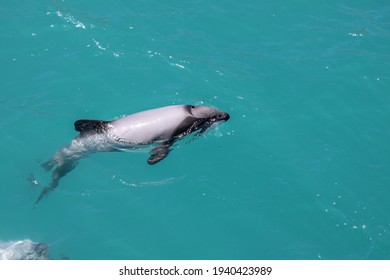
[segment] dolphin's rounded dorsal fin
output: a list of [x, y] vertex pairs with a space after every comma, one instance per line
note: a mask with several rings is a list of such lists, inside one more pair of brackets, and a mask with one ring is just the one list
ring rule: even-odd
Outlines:
[[106, 129], [109, 122], [105, 121], [97, 120], [78, 120], [74, 123], [75, 129], [75, 130], [82, 133], [89, 132], [93, 131], [97, 133], [103, 133]]

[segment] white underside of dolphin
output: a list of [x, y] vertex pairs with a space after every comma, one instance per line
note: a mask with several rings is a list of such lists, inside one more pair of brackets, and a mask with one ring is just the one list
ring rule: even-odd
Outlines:
[[155, 145], [147, 162], [152, 165], [157, 163], [166, 157], [171, 150], [171, 147], [176, 140], [180, 139], [189, 134], [197, 131], [201, 134], [217, 122], [229, 120], [230, 116], [226, 113], [213, 108], [204, 106], [182, 105], [174, 105], [145, 111], [137, 113], [117, 119], [113, 121], [89, 120], [79, 120], [75, 122], [75, 129], [81, 133], [68, 145], [57, 151], [50, 160], [42, 165], [48, 172], [54, 168], [52, 175], [52, 182], [46, 187], [42, 191], [36, 202], [37, 203], [50, 191], [55, 189], [58, 185], [60, 178], [64, 176], [76, 166], [79, 160], [91, 153], [100, 152], [131, 150], [153, 144]]

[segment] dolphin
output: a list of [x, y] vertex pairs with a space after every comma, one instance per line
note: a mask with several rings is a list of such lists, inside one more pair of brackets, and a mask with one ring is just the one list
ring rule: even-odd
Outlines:
[[206, 106], [184, 105], [173, 105], [144, 111], [132, 114], [112, 121], [94, 120], [77, 120], [74, 124], [75, 130], [80, 133], [72, 140], [70, 144], [63, 147], [54, 154], [51, 159], [41, 165], [47, 171], [53, 170], [51, 183], [43, 189], [36, 201], [36, 204], [49, 192], [55, 189], [59, 185], [59, 180], [76, 167], [78, 161], [92, 153], [132, 150], [153, 145], [147, 163], [152, 166], [167, 157], [174, 142], [198, 130], [197, 136], [203, 133], [215, 123], [226, 121], [230, 118], [229, 114], [211, 107]]

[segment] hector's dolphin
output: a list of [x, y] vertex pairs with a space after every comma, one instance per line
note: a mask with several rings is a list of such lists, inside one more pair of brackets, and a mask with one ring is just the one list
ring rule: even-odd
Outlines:
[[152, 144], [156, 145], [151, 150], [151, 154], [147, 161], [148, 164], [152, 165], [157, 163], [166, 157], [171, 150], [171, 147], [175, 141], [191, 133], [199, 130], [198, 135], [204, 132], [215, 123], [222, 121], [226, 121], [230, 118], [229, 114], [210, 107], [203, 106], [183, 105], [175, 105], [144, 111], [117, 119], [113, 121], [89, 120], [79, 120], [74, 123], [76, 131], [80, 132], [78, 136], [68, 145], [58, 150], [50, 160], [42, 164], [46, 171], [50, 171], [53, 167], [57, 166], [52, 173], [52, 182], [46, 187], [42, 191], [36, 202], [37, 203], [50, 191], [54, 190], [58, 185], [60, 178], [64, 176], [76, 166], [79, 160], [91, 153], [98, 152], [118, 151], [129, 150], [143, 147]]

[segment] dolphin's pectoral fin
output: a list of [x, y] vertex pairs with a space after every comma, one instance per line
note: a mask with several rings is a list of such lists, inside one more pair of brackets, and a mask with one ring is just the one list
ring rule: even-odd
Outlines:
[[39, 202], [48, 192], [52, 191], [58, 186], [60, 178], [64, 176], [69, 172], [76, 167], [77, 163], [77, 161], [69, 161], [62, 164], [59, 164], [52, 174], [52, 181], [48, 186], [43, 189], [36, 201], [35, 204], [39, 203]]
[[172, 140], [168, 140], [170, 141], [166, 141], [152, 149], [151, 152], [152, 153], [150, 157], [148, 158], [147, 162], [149, 165], [153, 165], [159, 162], [164, 159], [168, 155], [171, 150], [170, 148], [172, 145], [174, 141]]
[[200, 131], [195, 134], [196, 137], [198, 137], [202, 135], [204, 133], [209, 129], [209, 126], [205, 126], [201, 128]]

